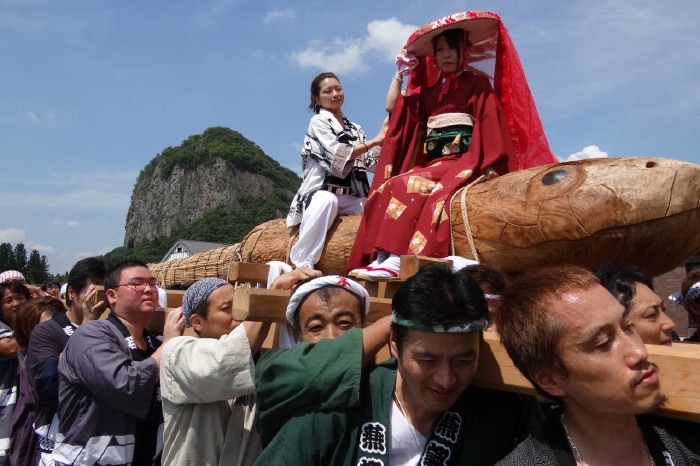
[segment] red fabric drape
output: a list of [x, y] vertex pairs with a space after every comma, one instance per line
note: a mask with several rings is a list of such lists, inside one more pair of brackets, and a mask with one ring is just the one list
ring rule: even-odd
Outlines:
[[[558, 162], [551, 152], [518, 55], [506, 29], [499, 17], [494, 14], [499, 23], [497, 40], [488, 40], [470, 47], [464, 57], [465, 68], [472, 69], [472, 65], [480, 69], [477, 62], [495, 58], [493, 71], [483, 73], [493, 77], [493, 87], [504, 114], [513, 147], [513, 155], [507, 161], [508, 172]], [[420, 94], [437, 83], [440, 78], [431, 56], [418, 57], [419, 64], [412, 70], [405, 97], [399, 95], [390, 115], [389, 126], [373, 181], [371, 191], [375, 190], [388, 179], [425, 163], [422, 147], [426, 122], [420, 120]], [[373, 250], [373, 242], [379, 229], [378, 225], [368, 225], [366, 213], [362, 219], [349, 261], [348, 270], [367, 264], [369, 260], [369, 252]], [[405, 48], [410, 47], [410, 39]]]

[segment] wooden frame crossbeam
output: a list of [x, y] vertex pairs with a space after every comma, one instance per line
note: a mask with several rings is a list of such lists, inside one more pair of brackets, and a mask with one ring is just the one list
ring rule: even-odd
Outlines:
[[[700, 345], [688, 344], [677, 344], [672, 347], [647, 345], [649, 358], [659, 366], [663, 391], [668, 397], [668, 402], [657, 414], [700, 423]], [[527, 380], [517, 369], [501, 344], [498, 335], [492, 332], [485, 332], [479, 360], [479, 367], [473, 383], [483, 387], [535, 395], [535, 390]], [[280, 323], [286, 322], [285, 313], [290, 294], [289, 290], [273, 290], [243, 286], [235, 289], [233, 301], [233, 319]], [[387, 281], [361, 282], [371, 294], [370, 311], [366, 321], [373, 322], [391, 313], [391, 297], [400, 283]], [[231, 283], [263, 283], [267, 282], [268, 266], [264, 264], [238, 263], [232, 265], [227, 278]], [[424, 265], [438, 260], [416, 256], [403, 256], [400, 276], [403, 281], [413, 275]], [[181, 306], [184, 291], [167, 290], [169, 308]], [[377, 357], [383, 359], [389, 355], [386, 348]], [[271, 338], [264, 347], [270, 347]], [[159, 313], [160, 318], [164, 317], [164, 313]]]

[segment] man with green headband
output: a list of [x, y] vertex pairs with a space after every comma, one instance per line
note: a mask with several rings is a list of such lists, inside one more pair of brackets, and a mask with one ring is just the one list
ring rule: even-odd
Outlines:
[[541, 420], [539, 409], [533, 399], [469, 386], [477, 368], [482, 333], [488, 324], [488, 307], [480, 287], [463, 272], [454, 273], [442, 265], [429, 265], [401, 285], [394, 296], [390, 348], [394, 358], [363, 373], [359, 406], [339, 411], [317, 411], [295, 417], [286, 424], [264, 451], [256, 465], [359, 465], [366, 466], [435, 464], [444, 465], [492, 465], [511, 451]]

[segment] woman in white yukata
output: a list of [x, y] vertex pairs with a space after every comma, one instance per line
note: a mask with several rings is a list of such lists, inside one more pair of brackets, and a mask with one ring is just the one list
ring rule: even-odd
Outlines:
[[360, 126], [343, 116], [344, 93], [337, 75], [325, 71], [314, 78], [310, 88], [311, 93], [309, 109], [315, 112], [309, 123], [301, 153], [303, 181], [293, 200], [286, 221], [288, 228], [299, 224], [299, 240], [290, 250], [290, 260], [297, 267], [304, 266], [312, 268], [320, 260], [327, 232], [337, 215], [362, 213], [369, 187], [366, 171], [373, 171], [378, 158], [386, 129], [385, 124], [374, 138], [368, 139]]

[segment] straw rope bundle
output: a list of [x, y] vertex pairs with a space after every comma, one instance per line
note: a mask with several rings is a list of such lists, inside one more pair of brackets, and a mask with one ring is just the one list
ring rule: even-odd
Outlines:
[[227, 278], [230, 265], [238, 248], [238, 244], [221, 248], [217, 248], [182, 259], [177, 259], [162, 263], [153, 264], [149, 264], [149, 268], [154, 277], [159, 281], [163, 287], [168, 288], [178, 285], [188, 285], [202, 278], [208, 277]]
[[[283, 219], [275, 219], [257, 226], [239, 243], [193, 255], [187, 258], [173, 260], [165, 263], [149, 264], [149, 268], [156, 279], [166, 288], [191, 284], [200, 279], [208, 277], [227, 278], [232, 262], [246, 262], [263, 263], [274, 260], [289, 262], [289, 250], [297, 240], [297, 229], [289, 229]], [[316, 264], [316, 268], [330, 274], [345, 274], [347, 261], [361, 217], [358, 215], [338, 217], [330, 230], [321, 260]]]

